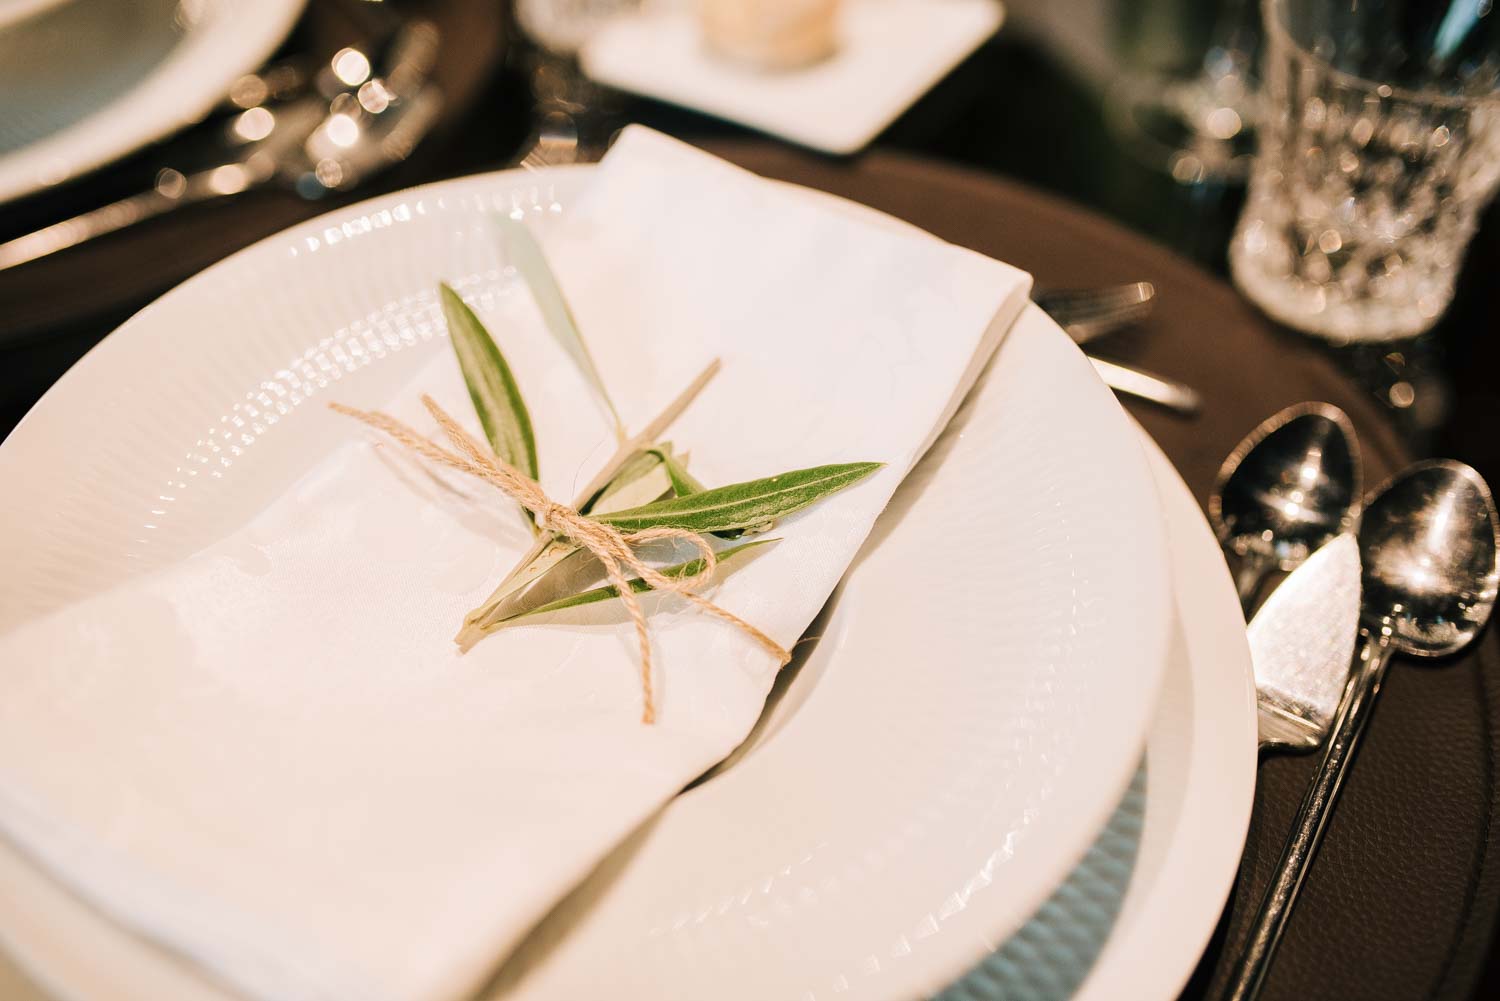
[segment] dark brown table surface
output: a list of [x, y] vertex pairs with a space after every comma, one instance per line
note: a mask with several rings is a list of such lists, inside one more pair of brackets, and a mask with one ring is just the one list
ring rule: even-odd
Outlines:
[[[1164, 191], [1159, 180], [1108, 156], [1107, 144], [1090, 132], [1088, 99], [1041, 54], [1001, 42], [986, 47], [859, 158], [834, 160], [794, 151], [711, 121], [646, 102], [626, 104], [622, 114], [707, 143], [756, 171], [846, 195], [1031, 271], [1041, 287], [1148, 279], [1159, 287], [1160, 308], [1142, 328], [1099, 345], [1100, 351], [1186, 380], [1209, 401], [1201, 418], [1188, 421], [1129, 404], [1202, 501], [1221, 458], [1258, 420], [1284, 405], [1312, 398], [1334, 402], [1352, 414], [1373, 483], [1413, 457], [1382, 408], [1339, 367], [1339, 356], [1274, 328], [1211, 273], [1116, 223], [1001, 176], [998, 171], [1069, 192], [1212, 263], [1222, 248], [1223, 213], [1201, 213], [1180, 239], [1181, 205], [1150, 215]], [[1500, 655], [1492, 632], [1475, 654], [1432, 667], [1397, 662], [1268, 983], [1266, 999], [1406, 1000], [1471, 997], [1482, 973], [1500, 891], [1494, 847], [1500, 691], [1487, 677]], [[177, 281], [251, 241], [337, 203], [307, 204], [288, 194], [264, 192], [154, 223], [33, 268], [0, 274], [0, 434], [4, 434], [58, 375], [119, 321]], [[491, 0], [412, 0], [438, 22], [448, 40], [438, 76], [450, 98], [444, 125], [407, 164], [357, 195], [504, 165], [524, 138], [530, 103]], [[1233, 950], [1274, 861], [1312, 761], [1282, 756], [1263, 764], [1244, 868], [1216, 937], [1184, 997], [1207, 998], [1222, 957]], [[148, 181], [170, 143], [81, 183], [0, 213], [0, 239]], [[355, 32], [335, 5], [315, 0], [289, 48], [331, 51]], [[1495, 449], [1452, 422], [1434, 440], [1472, 449], [1479, 464]], [[1487, 414], [1488, 396], [1459, 382], [1459, 417]], [[1024, 76], [1036, 101], [994, 102], [989, 95]]]

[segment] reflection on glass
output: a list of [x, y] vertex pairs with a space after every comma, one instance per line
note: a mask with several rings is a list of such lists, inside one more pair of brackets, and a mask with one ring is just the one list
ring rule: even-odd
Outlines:
[[247, 141], [257, 141], [269, 135], [275, 126], [275, 116], [269, 109], [262, 107], [254, 107], [242, 112], [235, 120], [233, 128], [238, 137]]
[[[1106, 104], [1109, 123], [1130, 149], [1185, 184], [1210, 180], [1239, 182], [1246, 176], [1251, 158], [1258, 97], [1253, 67], [1259, 36], [1256, 0], [1220, 0], [1216, 3], [1187, 3], [1156, 3], [1128, 7], [1139, 24], [1133, 26], [1135, 58], [1153, 64], [1154, 70], [1134, 73], [1110, 89]], [[1204, 54], [1186, 74], [1178, 70], [1180, 55], [1169, 68], [1160, 65], [1164, 47], [1176, 49], [1191, 42], [1182, 36], [1205, 23], [1205, 15], [1210, 15], [1208, 38], [1196, 49]]]
[[393, 95], [381, 80], [369, 80], [361, 86], [357, 93], [357, 99], [361, 107], [366, 111], [372, 114], [380, 114], [388, 107], [393, 99]]
[[347, 86], [356, 86], [370, 77], [371, 65], [367, 56], [356, 48], [345, 48], [336, 53], [331, 64], [334, 74]]
[[353, 146], [360, 138], [360, 125], [350, 116], [346, 114], [332, 114], [325, 124], [325, 131], [328, 138], [335, 146], [346, 149]]

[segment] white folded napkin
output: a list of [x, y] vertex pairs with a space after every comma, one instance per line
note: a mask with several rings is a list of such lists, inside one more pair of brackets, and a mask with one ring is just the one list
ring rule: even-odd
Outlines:
[[[243, 528], [184, 561], [0, 636], [0, 829], [51, 873], [119, 922], [191, 959], [241, 994], [280, 1001], [449, 999], [469, 993], [540, 916], [626, 834], [747, 735], [775, 675], [773, 659], [738, 631], [669, 597], [651, 604], [659, 722], [642, 726], [635, 640], [615, 605], [494, 634], [461, 656], [450, 640], [464, 612], [482, 600], [528, 543], [508, 500], [476, 482], [437, 475], [349, 421], [346, 442]], [[640, 427], [715, 356], [724, 368], [669, 434], [704, 483], [717, 485], [833, 461], [884, 460], [887, 469], [776, 527], [782, 540], [717, 587], [713, 599], [791, 647], [831, 592], [896, 486], [934, 436], [1024, 303], [1030, 279], [1015, 269], [874, 217], [764, 181], [651, 131], [631, 128], [607, 157], [579, 204], [540, 235], [628, 427]], [[566, 501], [612, 452], [614, 439], [579, 374], [527, 307], [526, 323], [495, 327], [535, 419], [544, 487]], [[445, 355], [413, 376], [389, 406], [409, 415], [423, 390], [473, 422], [456, 365]], [[297, 419], [344, 421], [320, 410]]]

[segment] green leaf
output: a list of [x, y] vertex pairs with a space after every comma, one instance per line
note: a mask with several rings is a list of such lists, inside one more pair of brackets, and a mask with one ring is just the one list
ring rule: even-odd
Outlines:
[[687, 471], [686, 466], [672, 454], [669, 445], [664, 445], [650, 451], [658, 456], [670, 480], [672, 490], [678, 496], [685, 496], [705, 491], [705, 486]]
[[[500, 623], [513, 622], [523, 618], [618, 598], [620, 593], [614, 585], [608, 585], [587, 590], [577, 594], [555, 600], [531, 609], [519, 612], [500, 620]], [[762, 546], [779, 541], [779, 539], [763, 539], [726, 549], [716, 555], [718, 572], [726, 575], [743, 566], [750, 551]], [[704, 561], [700, 558], [660, 569], [663, 575], [674, 578], [690, 576], [703, 570]], [[642, 593], [652, 590], [651, 586], [638, 577], [628, 581], [631, 590], [636, 593]]]
[[[545, 578], [560, 573], [571, 575], [598, 568], [598, 561], [570, 540], [552, 536], [545, 541], [540, 541], [485, 601], [466, 616], [467, 626], [487, 628], [513, 615]], [[673, 487], [662, 458], [671, 454], [671, 445], [664, 444], [655, 449], [638, 452], [626, 459], [606, 486], [580, 508], [583, 513], [605, 513], [642, 505], [671, 495]]]
[[582, 513], [594, 515], [622, 510], [650, 503], [669, 495], [672, 490], [672, 482], [659, 452], [655, 449], [637, 452], [625, 461], [613, 478], [592, 498], [579, 509]]
[[784, 473], [777, 476], [711, 489], [685, 496], [675, 497], [596, 517], [598, 521], [631, 532], [657, 527], [679, 528], [702, 533], [754, 528], [796, 512], [868, 476], [884, 464], [875, 462], [830, 465]]
[[530, 417], [513, 375], [500, 350], [477, 317], [450, 286], [444, 283], [440, 285], [440, 298], [450, 338], [473, 403], [488, 441], [498, 456], [535, 479], [538, 475], [537, 453]]
[[[705, 486], [688, 472], [684, 464], [671, 454], [667, 445], [668, 451], [662, 455], [663, 465], [670, 477], [673, 493], [677, 496], [684, 496], [705, 491]], [[712, 532], [716, 537], [727, 540], [734, 540], [749, 534], [760, 534], [771, 529], [775, 522], [768, 521], [760, 525]], [[626, 505], [617, 505], [611, 510], [623, 510]]]
[[540, 246], [528, 227], [519, 221], [501, 216], [497, 221], [506, 245], [508, 258], [527, 284], [549, 330], [588, 378], [609, 413], [618, 434], [623, 438], [623, 424], [605, 386], [563, 294]]
[[514, 570], [487, 600], [484, 604], [469, 614], [468, 619], [476, 619], [484, 616], [512, 595], [521, 591], [540, 579], [568, 557], [580, 551], [581, 547], [569, 540], [552, 535], [535, 550], [532, 557]]

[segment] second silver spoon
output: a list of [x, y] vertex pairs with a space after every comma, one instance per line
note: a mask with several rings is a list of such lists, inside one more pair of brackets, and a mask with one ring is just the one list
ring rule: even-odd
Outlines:
[[1275, 570], [1291, 571], [1339, 534], [1351, 531], [1358, 518], [1362, 474], [1358, 445], [1351, 422], [1341, 409], [1326, 403], [1303, 403], [1283, 410], [1262, 423], [1233, 450], [1222, 465], [1210, 497], [1208, 514], [1222, 545], [1240, 559], [1235, 583], [1247, 615], [1266, 577]]

